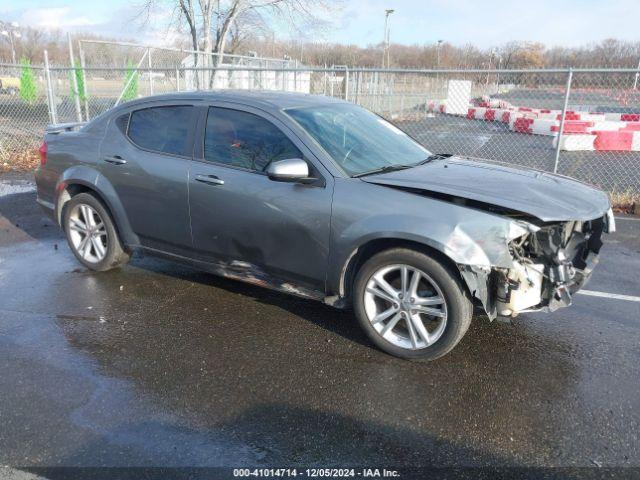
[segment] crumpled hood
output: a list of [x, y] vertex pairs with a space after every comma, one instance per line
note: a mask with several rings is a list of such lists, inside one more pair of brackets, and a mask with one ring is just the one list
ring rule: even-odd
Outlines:
[[536, 217], [544, 222], [580, 220], [584, 221], [602, 217], [610, 207], [607, 195], [602, 191], [566, 177], [540, 171], [454, 157], [444, 160], [436, 160], [421, 166], [398, 171], [362, 177], [364, 181], [375, 184], [401, 187], [452, 195], [510, 209]]

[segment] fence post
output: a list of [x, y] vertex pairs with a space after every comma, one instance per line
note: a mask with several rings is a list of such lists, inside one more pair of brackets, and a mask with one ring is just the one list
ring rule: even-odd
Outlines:
[[345, 101], [348, 101], [349, 99], [349, 71], [348, 67], [345, 67], [345, 86], [344, 97]]
[[179, 68], [176, 68], [176, 91], [180, 92], [180, 77]]
[[387, 85], [388, 110], [390, 119], [392, 114], [395, 106], [395, 102], [393, 101], [395, 98], [395, 83], [393, 75], [394, 74], [388, 73], [389, 79]]
[[332, 70], [331, 73], [331, 77], [329, 86], [330, 96], [332, 97], [334, 96], [334, 92], [335, 74], [335, 70]]
[[[198, 91], [200, 90], [200, 78], [201, 76], [200, 71], [197, 70], [199, 59], [198, 55], [198, 51], [196, 50], [193, 54], [193, 58], [192, 73], [193, 77], [195, 80], [194, 84], [195, 86], [195, 90]], [[186, 74], [187, 70], [185, 70], [185, 85], [187, 85]]]
[[327, 65], [325, 62], [324, 66], [323, 75], [323, 95], [327, 96], [327, 80], [328, 76], [327, 69]]
[[68, 33], [68, 43], [69, 51], [71, 66], [71, 72], [73, 92], [77, 121], [82, 123], [82, 115], [79, 96], [77, 79], [76, 75], [75, 66], [75, 61], [73, 52], [73, 48], [70, 33]]
[[80, 59], [82, 71], [83, 87], [84, 99], [85, 115], [86, 121], [90, 121], [90, 116], [88, 100], [88, 88], [86, 78], [85, 58], [84, 53], [82, 49], [82, 45], [79, 41], [79, 49]]
[[572, 82], [573, 70], [571, 67], [568, 72], [564, 102], [561, 117], [558, 134], [556, 147], [553, 173], [557, 173], [558, 168], [562, 136], [563, 134], [565, 120], [568, 103], [570, 95], [570, 91]]
[[52, 124], [57, 124], [57, 119], [55, 101], [51, 80], [50, 71], [49, 65], [48, 54], [47, 50], [44, 50], [44, 57], [45, 77], [47, 89], [47, 96], [49, 113], [50, 119]]
[[153, 80], [152, 69], [151, 48], [147, 48], [147, 53], [148, 69], [149, 81], [150, 95], [154, 95], [154, 89]]

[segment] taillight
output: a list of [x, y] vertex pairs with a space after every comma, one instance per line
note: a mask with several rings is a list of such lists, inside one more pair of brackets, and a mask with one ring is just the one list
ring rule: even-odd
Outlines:
[[47, 160], [47, 146], [46, 142], [43, 142], [39, 149], [41, 167], [45, 165]]

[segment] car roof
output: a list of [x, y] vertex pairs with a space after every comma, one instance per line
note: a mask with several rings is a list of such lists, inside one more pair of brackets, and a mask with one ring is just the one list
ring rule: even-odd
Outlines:
[[322, 95], [264, 90], [226, 90], [199, 91], [179, 92], [145, 97], [127, 103], [128, 107], [153, 101], [178, 101], [183, 100], [218, 101], [231, 102], [266, 109], [274, 109], [278, 110], [292, 108], [301, 108], [341, 103], [349, 103], [342, 100]]

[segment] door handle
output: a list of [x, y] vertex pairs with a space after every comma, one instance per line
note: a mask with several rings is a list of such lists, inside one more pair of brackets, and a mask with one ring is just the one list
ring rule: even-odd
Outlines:
[[104, 161], [112, 164], [119, 165], [125, 164], [128, 162], [127, 161], [118, 155], [113, 155], [115, 156], [108, 157], [104, 157], [103, 159]]
[[224, 185], [225, 181], [221, 179], [214, 175], [205, 175], [199, 174], [195, 176], [195, 180], [200, 182], [209, 184], [214, 185]]

